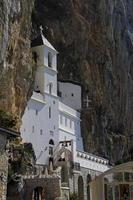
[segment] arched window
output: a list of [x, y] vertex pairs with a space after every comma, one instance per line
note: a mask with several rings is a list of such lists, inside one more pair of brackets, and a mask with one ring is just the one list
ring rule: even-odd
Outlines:
[[49, 143], [50, 145], [54, 145], [54, 141], [51, 139], [50, 138]]
[[90, 200], [90, 185], [89, 184], [91, 180], [91, 177], [89, 173], [87, 176], [87, 200]]
[[52, 67], [52, 53], [50, 52], [48, 52], [48, 67]]
[[49, 85], [49, 94], [52, 94], [53, 83], [49, 83], [48, 87]]
[[32, 55], [34, 62], [37, 63], [38, 56], [36, 52], [33, 52]]
[[79, 200], [84, 200], [84, 184], [82, 176], [79, 176], [78, 181], [78, 194]]

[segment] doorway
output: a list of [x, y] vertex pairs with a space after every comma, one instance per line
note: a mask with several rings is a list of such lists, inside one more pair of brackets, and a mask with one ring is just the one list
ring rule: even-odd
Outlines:
[[37, 187], [35, 188], [34, 188], [32, 196], [32, 200], [44, 200], [45, 198], [43, 197], [45, 197], [44, 193], [44, 189], [41, 187]]
[[120, 186], [120, 200], [130, 200], [130, 194], [129, 185], [127, 184], [120, 184], [119, 188]]

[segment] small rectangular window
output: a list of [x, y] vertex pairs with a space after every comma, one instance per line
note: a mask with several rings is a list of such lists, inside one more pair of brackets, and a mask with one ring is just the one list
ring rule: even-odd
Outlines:
[[53, 86], [51, 82], [48, 86], [49, 88], [49, 94], [52, 94], [52, 88]]
[[65, 126], [67, 126], [67, 118], [65, 118]]
[[49, 118], [51, 118], [51, 107], [49, 107]]
[[70, 119], [70, 128], [72, 128], [72, 121]]
[[40, 135], [44, 134], [43, 133], [43, 130], [41, 128], [40, 130]]
[[58, 96], [61, 97], [62, 97], [62, 92], [58, 91]]
[[60, 124], [62, 124], [62, 115], [60, 115]]
[[34, 126], [32, 126], [32, 133], [34, 133]]
[[38, 110], [36, 110], [36, 115], [38, 115]]
[[50, 135], [53, 136], [54, 136], [54, 132], [52, 131], [50, 131]]
[[71, 128], [74, 129], [74, 121], [72, 119], [71, 124]]

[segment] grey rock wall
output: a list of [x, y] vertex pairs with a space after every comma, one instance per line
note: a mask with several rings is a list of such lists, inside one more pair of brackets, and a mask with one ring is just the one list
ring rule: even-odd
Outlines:
[[16, 0], [1, 0], [0, 3], [0, 50], [1, 48], [0, 55], [0, 109], [6, 111], [12, 115], [17, 120], [16, 127], [19, 128], [20, 124], [20, 119], [27, 102], [31, 87], [33, 79], [33, 67], [31, 62], [30, 45], [31, 21], [31, 16], [33, 5], [34, 0], [22, 0], [24, 1]]
[[83, 128], [82, 132], [84, 139], [85, 150], [108, 158], [113, 162], [120, 160], [129, 159], [132, 147], [130, 141], [130, 136], [133, 131], [133, 59], [133, 0], [84, 0], [83, 1], [77, 0], [56, 0], [36, 0], [32, 19], [34, 31], [33, 32], [33, 36], [37, 33], [38, 27], [41, 23], [44, 28], [44, 32], [47, 38], [52, 42], [59, 52], [58, 66], [59, 78], [68, 79], [72, 77], [83, 85], [83, 100], [88, 95], [92, 103], [89, 110], [83, 110], [82, 115]]
[[[99, 0], [101, 1], [85, 0], [81, 1], [77, 0], [36, 0], [32, 17], [33, 28], [32, 31], [32, 37], [34, 37], [38, 31], [38, 27], [42, 24], [44, 28], [44, 32], [46, 36], [54, 45], [60, 53], [58, 65], [59, 78], [67, 79], [73, 77], [74, 80], [78, 80], [83, 86], [83, 100], [88, 95], [92, 103], [89, 110], [83, 110], [82, 114], [83, 124], [83, 128], [82, 132], [84, 139], [85, 150], [111, 159], [113, 162], [122, 159], [129, 158], [132, 151], [131, 137], [133, 130], [133, 67], [133, 13], [132, 15], [133, 4], [132, 0]], [[33, 5], [33, 1], [0, 0], [0, 5], [0, 97], [0, 108], [10, 112], [17, 121], [16, 127], [19, 128], [20, 124], [20, 120], [28, 98], [31, 94], [31, 86], [33, 83], [33, 79], [34, 68], [31, 61], [30, 46], [31, 16]]]

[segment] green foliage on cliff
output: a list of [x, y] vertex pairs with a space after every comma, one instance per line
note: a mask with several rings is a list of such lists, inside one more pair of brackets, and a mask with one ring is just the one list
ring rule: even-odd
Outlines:
[[16, 121], [10, 114], [5, 111], [1, 109], [0, 110], [0, 127], [11, 128], [15, 126], [16, 122]]
[[34, 150], [33, 149], [32, 144], [28, 143], [21, 143], [20, 139], [18, 137], [17, 139], [11, 142], [10, 143], [10, 148], [9, 153], [10, 151], [9, 162], [9, 169], [8, 180], [9, 182], [12, 178], [14, 174], [24, 174], [28, 171], [32, 171], [34, 170], [35, 158]]
[[70, 196], [70, 200], [79, 200], [79, 198], [77, 194], [78, 193], [71, 193]]

